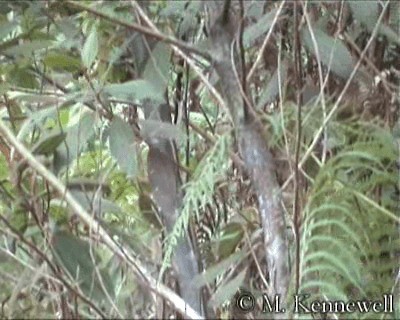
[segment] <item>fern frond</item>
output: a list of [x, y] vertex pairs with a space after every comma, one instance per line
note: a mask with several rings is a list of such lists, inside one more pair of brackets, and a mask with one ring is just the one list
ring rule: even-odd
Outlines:
[[161, 275], [170, 264], [171, 258], [174, 250], [181, 237], [183, 237], [188, 227], [191, 217], [199, 217], [207, 205], [212, 203], [215, 185], [225, 174], [230, 162], [229, 160], [230, 140], [230, 136], [226, 134], [218, 137], [217, 141], [211, 149], [200, 162], [195, 170], [192, 179], [182, 187], [185, 193], [181, 213], [172, 231], [166, 238], [165, 254], [160, 273]]
[[[301, 233], [300, 294], [311, 294], [310, 300], [365, 300], [378, 299], [391, 292], [398, 263], [395, 258], [399, 242], [399, 235], [396, 227], [400, 222], [400, 216], [396, 211], [397, 205], [393, 195], [397, 187], [396, 168], [395, 163], [397, 159], [395, 145], [389, 135], [376, 125], [358, 123], [356, 127], [342, 126], [354, 142], [345, 146], [321, 168], [315, 180], [310, 199], [305, 209]], [[357, 317], [377, 317], [372, 312], [367, 314], [358, 314]], [[354, 317], [355, 314], [341, 314], [340, 319]]]

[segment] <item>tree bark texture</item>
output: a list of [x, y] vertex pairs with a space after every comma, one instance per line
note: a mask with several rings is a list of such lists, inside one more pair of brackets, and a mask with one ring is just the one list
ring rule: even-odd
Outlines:
[[288, 289], [289, 278], [288, 255], [288, 248], [286, 236], [284, 217], [281, 206], [280, 188], [277, 181], [271, 153], [266, 144], [263, 127], [252, 108], [244, 104], [240, 81], [240, 71], [235, 71], [237, 63], [236, 55], [232, 52], [235, 39], [236, 29], [239, 24], [232, 15], [229, 7], [230, 1], [228, 0], [223, 3], [215, 1], [214, 6], [220, 12], [210, 30], [211, 44], [211, 54], [214, 58], [213, 65], [220, 79], [222, 95], [231, 115], [234, 125], [240, 152], [243, 159], [245, 168], [251, 179], [253, 189], [257, 197], [263, 232], [265, 252], [268, 269], [271, 295], [279, 294], [284, 300]]

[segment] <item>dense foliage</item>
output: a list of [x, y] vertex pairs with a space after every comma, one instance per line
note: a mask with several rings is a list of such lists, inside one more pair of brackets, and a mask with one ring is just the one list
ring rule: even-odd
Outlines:
[[[287, 240], [288, 252], [279, 252], [289, 262], [288, 295], [309, 294], [307, 301], [381, 300], [384, 294], [394, 297], [394, 311], [387, 314], [375, 312], [328, 314], [328, 319], [374, 318], [400, 319], [400, 246], [399, 169], [400, 127], [398, 120], [400, 73], [400, 3], [396, 1], [227, 1], [233, 40], [231, 56], [220, 56], [215, 26], [223, 21], [224, 9], [207, 1], [48, 1], [2, 1], [0, 7], [0, 270], [0, 317], [5, 318], [160, 318], [182, 314], [175, 291], [192, 303], [186, 292], [199, 290], [204, 311], [192, 306], [207, 318], [262, 318], [263, 294], [273, 287], [268, 271], [268, 234], [281, 231], [267, 230], [257, 190], [262, 184], [247, 166], [246, 157], [257, 156], [257, 143], [242, 149], [237, 121], [249, 109], [262, 126], [257, 127], [271, 157], [262, 161], [274, 162], [285, 229], [279, 236]], [[249, 292], [256, 298], [256, 307], [245, 315], [234, 303], [241, 292]], [[223, 67], [233, 62], [235, 73], [232, 79], [241, 98], [231, 103], [228, 94], [233, 87], [223, 77]], [[293, 314], [292, 300], [288, 298], [286, 318], [310, 318], [311, 314]], [[238, 100], [246, 107], [231, 109]], [[316, 312], [315, 318], [326, 317]]]

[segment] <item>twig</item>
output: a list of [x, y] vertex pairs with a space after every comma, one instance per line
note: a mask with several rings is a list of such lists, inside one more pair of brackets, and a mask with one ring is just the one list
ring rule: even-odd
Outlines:
[[18, 151], [32, 169], [42, 176], [59, 194], [63, 196], [65, 200], [76, 214], [95, 232], [99, 235], [102, 240], [119, 258], [127, 263], [140, 281], [144, 282], [145, 285], [171, 303], [171, 304], [177, 311], [186, 316], [193, 319], [201, 319], [200, 315], [195, 311], [182, 299], [171, 290], [162, 284], [158, 284], [154, 278], [149, 273], [140, 263], [137, 259], [128, 254], [126, 250], [116, 244], [104, 229], [100, 225], [82, 206], [72, 195], [58, 178], [36, 159], [28, 149], [21, 143], [4, 123], [0, 118], [0, 132], [5, 139]]
[[[105, 314], [89, 299], [79, 292], [73, 288], [73, 286], [69, 284], [69, 282], [62, 277], [57, 270], [56, 266], [52, 263], [45, 253], [40, 250], [37, 246], [29, 241], [12, 226], [4, 216], [0, 214], [0, 220], [6, 225], [8, 229], [10, 229], [14, 236], [18, 238], [21, 242], [25, 244], [31, 249], [35, 252], [45, 261], [52, 271], [63, 284], [70, 290], [75, 294], [84, 302], [96, 311], [100, 316], [104, 318]], [[0, 126], [2, 124], [0, 121]]]
[[297, 95], [296, 99], [297, 109], [297, 127], [295, 157], [295, 169], [294, 191], [295, 195], [294, 200], [294, 211], [293, 216], [295, 239], [296, 254], [295, 267], [295, 293], [297, 294], [299, 289], [300, 283], [300, 227], [301, 225], [300, 208], [299, 200], [300, 170], [298, 166], [300, 155], [302, 128], [302, 107], [303, 103], [302, 94], [302, 88], [303, 84], [302, 77], [301, 48], [299, 30], [300, 24], [298, 3], [294, 2], [294, 26], [295, 30], [294, 35], [294, 43], [295, 75], [297, 87], [296, 90]]
[[[228, 110], [227, 106], [221, 96], [215, 88], [209, 81], [199, 68], [197, 67], [192, 58], [188, 56], [175, 44], [171, 43], [173, 50], [187, 62], [196, 73], [200, 79], [210, 91], [224, 110]], [[138, 11], [140, 15], [146, 22], [155, 32], [159, 32], [156, 26], [152, 22], [146, 14], [136, 2], [137, 1], [133, 1], [132, 4], [137, 11]], [[211, 58], [210, 56], [210, 60], [212, 60]]]
[[135, 23], [129, 23], [110, 16], [90, 7], [87, 6], [77, 1], [64, 1], [68, 5], [86, 11], [98, 17], [100, 17], [113, 23], [141, 33], [165, 42], [180, 48], [183, 50], [199, 55], [208, 60], [211, 60], [211, 56], [207, 53], [174, 38], [166, 35], [153, 28], [149, 29]]
[[[380, 15], [376, 24], [369, 40], [361, 54], [344, 87], [336, 102], [318, 130], [312, 142], [306, 151], [304, 155], [299, 163], [299, 168], [301, 168], [307, 160], [317, 144], [324, 129], [333, 116], [337, 110], [344, 96], [360, 66], [362, 61], [372, 42], [376, 36], [379, 28], [380, 23], [383, 18], [385, 11], [389, 4], [387, 1]], [[285, 189], [293, 178], [295, 173], [292, 173], [281, 187], [281, 191]]]
[[251, 82], [250, 81], [258, 65], [262, 58], [262, 55], [267, 45], [272, 34], [272, 32], [280, 14], [286, 1], [287, 0], [283, 0], [281, 3], [273, 20], [270, 28], [259, 51], [259, 53], [255, 61], [246, 78], [247, 82]]

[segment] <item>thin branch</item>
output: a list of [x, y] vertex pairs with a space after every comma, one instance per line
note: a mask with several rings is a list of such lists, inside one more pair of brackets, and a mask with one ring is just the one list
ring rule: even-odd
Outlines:
[[0, 219], [13, 234], [13, 236], [17, 237], [20, 241], [26, 245], [40, 256], [40, 258], [44, 260], [52, 271], [62, 283], [85, 303], [96, 311], [100, 316], [104, 318], [105, 314], [88, 298], [79, 292], [66, 280], [61, 275], [57, 270], [56, 266], [52, 263], [45, 253], [40, 250], [37, 246], [29, 241], [11, 225], [8, 221], [4, 216], [0, 214]]
[[110, 16], [97, 10], [87, 6], [77, 1], [71, 1], [70, 0], [63, 2], [68, 5], [82, 10], [90, 13], [96, 16], [109, 21], [113, 23], [141, 33], [148, 36], [152, 37], [169, 44], [173, 45], [182, 49], [182, 50], [196, 54], [210, 61], [212, 59], [209, 54], [194, 47], [184, 42], [178, 40], [173, 37], [166, 35], [153, 28], [149, 29], [135, 23], [129, 23]]
[[[281, 209], [281, 198], [280, 189], [276, 177], [273, 157], [264, 138], [264, 127], [254, 112], [244, 112], [247, 105], [243, 102], [244, 95], [239, 78], [236, 71], [232, 53], [234, 37], [232, 28], [235, 28], [236, 20], [223, 24], [219, 17], [210, 30], [210, 36], [212, 44], [212, 52], [215, 57], [214, 66], [221, 80], [221, 90], [234, 122], [240, 152], [242, 156], [245, 168], [250, 177], [252, 186], [257, 198], [263, 233], [263, 240], [266, 260], [268, 265], [268, 271], [271, 295], [280, 294], [285, 302], [289, 281], [288, 250], [285, 229], [284, 215]], [[276, 315], [277, 319], [284, 315]], [[253, 111], [250, 107], [246, 111]]]
[[186, 316], [193, 319], [202, 319], [198, 313], [191, 308], [187, 303], [171, 290], [162, 284], [159, 284], [140, 263], [139, 261], [127, 253], [125, 249], [116, 244], [104, 229], [100, 225], [82, 206], [72, 195], [58, 178], [33, 156], [31, 152], [21, 143], [4, 123], [0, 118], [0, 132], [5, 139], [11, 144], [26, 161], [30, 167], [43, 177], [59, 194], [63, 196], [65, 200], [76, 214], [95, 232], [99, 235], [102, 240], [119, 258], [127, 263], [140, 281], [144, 282], [145, 285], [171, 303], [171, 304], [177, 311]]
[[[315, 54], [317, 61], [317, 66], [320, 85], [320, 92], [319, 96], [321, 97], [321, 104], [323, 116], [324, 120], [326, 117], [326, 101], [324, 93], [324, 89], [328, 82], [330, 71], [331, 62], [333, 58], [334, 49], [330, 52], [329, 63], [325, 79], [323, 76], [321, 60], [319, 52], [320, 52], [318, 45], [311, 23], [311, 21], [308, 14], [306, 4], [302, 3], [304, 14], [310, 34], [314, 49]], [[322, 139], [324, 140], [321, 161], [323, 163], [325, 163], [327, 150], [327, 128], [325, 127], [323, 131], [324, 138]], [[333, 47], [335, 46], [337, 38], [336, 37], [334, 42]]]
[[254, 63], [247, 76], [247, 82], [250, 82], [251, 79], [254, 74], [256, 69], [262, 58], [263, 53], [269, 41], [272, 34], [272, 32], [285, 3], [286, 3], [286, 0], [283, 0], [281, 3], [273, 20], [270, 28], [259, 51], [259, 53]]
[[[181, 57], [185, 60], [196, 73], [207, 88], [209, 89], [211, 93], [216, 99], [220, 105], [224, 110], [228, 110], [227, 106], [221, 96], [215, 88], [209, 81], [192, 59], [188, 56], [176, 45], [171, 43], [173, 50]], [[140, 15], [146, 22], [151, 28], [155, 32], [159, 32], [156, 26], [152, 22], [146, 14], [136, 2], [137, 1], [133, 1], [132, 4], [134, 8], [138, 11]], [[228, 113], [229, 115], [229, 110]]]
[[300, 227], [301, 223], [299, 199], [300, 175], [298, 166], [300, 155], [302, 128], [302, 113], [301, 113], [303, 101], [302, 100], [302, 89], [303, 85], [302, 76], [301, 49], [299, 30], [300, 26], [299, 11], [298, 3], [296, 1], [294, 4], [294, 51], [295, 74], [297, 89], [296, 87], [297, 120], [296, 118], [297, 125], [295, 159], [295, 169], [294, 191], [295, 195], [294, 200], [294, 211], [293, 215], [296, 253], [295, 268], [295, 293], [297, 294], [299, 289], [300, 283]]
[[[389, 3], [390, 2], [386, 2], [384, 7], [382, 11], [373, 30], [370, 38], [367, 43], [349, 77], [342, 91], [336, 101], [333, 107], [329, 113], [326, 117], [316, 133], [312, 142], [306, 151], [304, 155], [298, 165], [299, 168], [301, 168], [307, 160], [311, 154], [318, 142], [326, 126], [336, 112], [345, 94], [357, 72], [371, 44], [375, 38], [387, 7], [388, 7]], [[287, 187], [294, 176], [294, 173], [292, 173], [281, 187], [281, 190], [283, 190]]]

